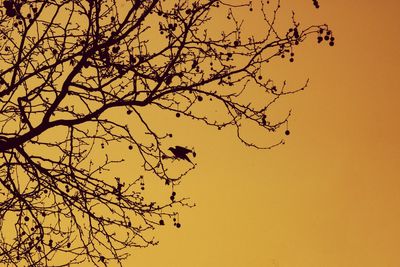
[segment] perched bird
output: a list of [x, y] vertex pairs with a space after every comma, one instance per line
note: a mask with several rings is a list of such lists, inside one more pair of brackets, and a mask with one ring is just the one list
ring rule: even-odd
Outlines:
[[179, 159], [183, 159], [188, 161], [193, 164], [187, 155], [189, 153], [193, 153], [193, 151], [184, 147], [180, 146], [176, 146], [174, 147], [170, 147], [169, 149], [173, 154], [175, 158]]

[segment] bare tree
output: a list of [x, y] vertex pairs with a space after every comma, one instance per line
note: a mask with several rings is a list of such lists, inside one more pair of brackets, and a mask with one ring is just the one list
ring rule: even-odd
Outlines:
[[[304, 89], [307, 84], [291, 90], [286, 87], [286, 83], [278, 83], [263, 76], [263, 67], [275, 60], [293, 61], [296, 47], [312, 34], [321, 43], [324, 39], [332, 46], [335, 40], [327, 25], [300, 26], [293, 13], [289, 22], [291, 27], [282, 29], [277, 22], [281, 4], [280, 0], [238, 3], [216, 0], [125, 0], [3, 0], [0, 15], [0, 238], [0, 264], [10, 266], [67, 266], [89, 261], [95, 266], [103, 266], [113, 261], [121, 265], [131, 247], [144, 247], [158, 243], [151, 237], [151, 230], [168, 223], [180, 227], [176, 205], [190, 206], [186, 199], [177, 197], [174, 189], [185, 175], [196, 167], [194, 149], [180, 146], [168, 125], [153, 125], [150, 114], [174, 113], [181, 120], [188, 118], [218, 129], [232, 127], [236, 129], [237, 136], [245, 145], [257, 148], [270, 148], [284, 142], [280, 141], [263, 147], [245, 138], [241, 133], [242, 125], [252, 123], [267, 133], [289, 134], [287, 124], [290, 113], [278, 119], [269, 117], [270, 109], [280, 98]], [[255, 13], [261, 20], [257, 27], [265, 27], [263, 36], [254, 36], [239, 15], [238, 11]], [[145, 178], [161, 181], [168, 195], [164, 198], [146, 197]], [[135, 161], [127, 167], [124, 157], [113, 154], [109, 148], [129, 151]], [[117, 170], [122, 167], [131, 169], [129, 178], [119, 175]], [[315, 7], [319, 7], [318, 1], [313, 0]]]

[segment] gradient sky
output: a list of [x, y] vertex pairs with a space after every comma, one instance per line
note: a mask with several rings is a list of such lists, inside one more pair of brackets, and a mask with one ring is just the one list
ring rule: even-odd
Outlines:
[[[167, 225], [154, 233], [160, 241], [159, 246], [135, 251], [125, 266], [170, 267], [230, 266], [303, 267], [373, 267], [377, 266], [400, 267], [400, 184], [399, 180], [400, 146], [399, 105], [400, 41], [399, 2], [395, 0], [377, 1], [320, 0], [321, 9], [314, 9], [310, 0], [282, 1], [282, 5], [295, 4], [298, 18], [302, 22], [328, 23], [333, 30], [337, 41], [335, 47], [317, 46], [315, 40], [310, 40], [296, 53], [296, 62], [273, 72], [295, 84], [310, 77], [311, 81], [307, 90], [290, 98], [290, 103], [293, 113], [290, 123], [291, 134], [285, 145], [266, 152], [246, 148], [235, 139], [232, 132], [199, 128], [196, 142], [198, 168], [189, 175], [178, 189], [178, 194], [190, 196], [198, 207], [181, 211], [181, 230]], [[192, 143], [194, 126], [184, 125], [174, 133], [177, 141]]]

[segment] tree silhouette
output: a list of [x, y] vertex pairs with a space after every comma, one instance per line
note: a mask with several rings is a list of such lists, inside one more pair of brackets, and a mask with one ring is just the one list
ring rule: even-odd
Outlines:
[[[288, 135], [287, 123], [290, 112], [278, 120], [269, 117], [270, 107], [284, 96], [304, 89], [307, 85], [291, 90], [262, 76], [264, 67], [273, 60], [293, 62], [295, 48], [311, 34], [321, 43], [324, 39], [332, 46], [335, 40], [327, 25], [300, 26], [293, 13], [289, 28], [282, 29], [277, 24], [281, 1], [263, 1], [238, 4], [217, 0], [126, 0], [11, 0], [2, 2], [0, 13], [0, 185], [0, 264], [10, 266], [68, 266], [88, 261], [95, 266], [103, 266], [112, 262], [122, 265], [122, 260], [128, 257], [129, 247], [144, 247], [157, 243], [148, 232], [167, 223], [180, 227], [176, 205], [190, 206], [186, 199], [177, 197], [174, 189], [185, 175], [196, 167], [183, 160], [189, 152], [195, 154], [193, 149], [168, 149], [172, 146], [181, 145], [174, 137], [168, 124], [154, 126], [147, 115], [148, 109], [155, 114], [174, 113], [179, 120], [192, 119], [219, 129], [234, 127], [238, 137], [247, 147], [264, 148], [242, 136], [242, 124], [251, 123], [268, 132], [278, 134], [282, 126]], [[160, 179], [169, 197], [149, 200], [145, 195], [145, 177]], [[239, 12], [252, 12], [262, 18], [258, 27], [265, 27], [263, 36], [254, 36], [241, 18]], [[112, 154], [108, 148], [123, 149], [135, 155], [135, 166], [124, 164], [124, 157]], [[128, 178], [117, 174], [120, 167], [133, 170]], [[284, 142], [280, 141], [267, 147], [271, 148]], [[313, 0], [315, 7], [319, 7], [318, 1]]]

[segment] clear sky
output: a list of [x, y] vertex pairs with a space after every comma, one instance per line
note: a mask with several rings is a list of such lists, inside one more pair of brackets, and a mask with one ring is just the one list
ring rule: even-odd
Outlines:
[[285, 145], [266, 152], [246, 148], [237, 141], [232, 132], [198, 128], [196, 137], [192, 126], [184, 125], [176, 131], [175, 137], [183, 143], [195, 143], [198, 168], [188, 176], [178, 190], [178, 194], [190, 196], [197, 205], [194, 209], [184, 209], [181, 214], [182, 229], [166, 226], [154, 233], [161, 243], [156, 247], [132, 251], [133, 255], [125, 266], [170, 267], [230, 266], [303, 267], [374, 267], [378, 266], [393, 267], [400, 266], [399, 246], [400, 238], [400, 177], [398, 173], [400, 161], [399, 120], [400, 110], [399, 61], [400, 25], [399, 18], [400, 2], [395, 0], [377, 1], [320, 0], [320, 10], [314, 9], [311, 0], [281, 0], [283, 7], [295, 3], [299, 22], [328, 23], [333, 30], [337, 41], [334, 48], [316, 45], [315, 40], [308, 40], [306, 45], [297, 51], [295, 62], [272, 72], [296, 85], [310, 77], [310, 85], [307, 90], [290, 98], [290, 105], [293, 111], [290, 123], [291, 134]]

